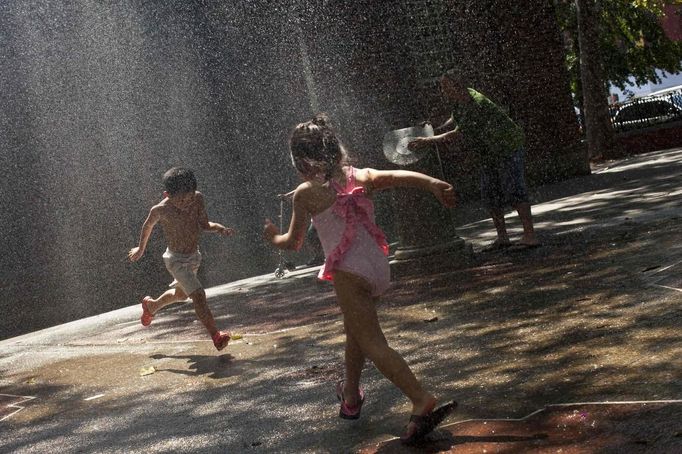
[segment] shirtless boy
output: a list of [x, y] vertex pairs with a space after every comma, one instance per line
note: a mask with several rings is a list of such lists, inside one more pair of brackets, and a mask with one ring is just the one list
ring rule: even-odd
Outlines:
[[164, 200], [152, 207], [142, 227], [138, 246], [131, 249], [127, 255], [131, 262], [138, 261], [143, 255], [152, 230], [157, 223], [161, 224], [167, 246], [163, 259], [166, 267], [174, 279], [171, 288], [155, 299], [145, 295], [141, 303], [142, 309], [141, 323], [144, 327], [149, 325], [157, 311], [168, 305], [186, 300], [188, 296], [192, 300], [197, 316], [209, 332], [216, 348], [220, 350], [226, 347], [230, 339], [230, 334], [217, 329], [213, 316], [207, 304], [205, 290], [196, 276], [201, 260], [198, 244], [201, 233], [207, 231], [229, 236], [235, 234], [234, 230], [208, 220], [205, 205], [204, 197], [197, 189], [197, 183], [193, 172], [187, 168], [173, 167], [163, 175], [164, 193]]

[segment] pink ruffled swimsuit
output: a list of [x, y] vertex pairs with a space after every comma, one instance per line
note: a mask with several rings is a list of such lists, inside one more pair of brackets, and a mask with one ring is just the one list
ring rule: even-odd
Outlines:
[[313, 217], [313, 222], [325, 253], [325, 263], [318, 276], [322, 280], [333, 280], [333, 275], [336, 270], [343, 270], [362, 277], [372, 286], [372, 296], [379, 296], [390, 286], [390, 267], [387, 259], [388, 247], [384, 234], [375, 223], [373, 202], [366, 196], [364, 187], [356, 185], [354, 167], [348, 167], [346, 187], [342, 188], [337, 182], [331, 181], [331, 186], [337, 193], [337, 199], [331, 207]]

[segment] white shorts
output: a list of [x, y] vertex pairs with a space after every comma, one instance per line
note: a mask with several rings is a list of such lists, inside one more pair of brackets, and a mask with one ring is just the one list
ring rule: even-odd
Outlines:
[[203, 288], [202, 283], [197, 279], [197, 274], [201, 261], [201, 255], [199, 251], [191, 254], [182, 254], [170, 251], [168, 248], [163, 255], [164, 262], [167, 269], [175, 280], [168, 286], [175, 288], [179, 287], [182, 290], [189, 296], [197, 290]]

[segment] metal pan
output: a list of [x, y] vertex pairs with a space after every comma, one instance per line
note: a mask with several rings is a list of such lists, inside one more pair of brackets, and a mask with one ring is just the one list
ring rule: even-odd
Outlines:
[[428, 148], [413, 152], [406, 147], [412, 139], [419, 137], [432, 137], [434, 133], [432, 125], [427, 124], [423, 127], [419, 126], [400, 129], [391, 131], [385, 134], [383, 142], [383, 149], [385, 157], [392, 163], [400, 165], [407, 165], [415, 163], [424, 157], [429, 152]]

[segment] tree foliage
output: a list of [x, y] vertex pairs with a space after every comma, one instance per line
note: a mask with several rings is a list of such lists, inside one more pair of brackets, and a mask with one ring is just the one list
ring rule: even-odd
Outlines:
[[[631, 76], [638, 85], [662, 81], [656, 72], [657, 68], [672, 73], [682, 72], [682, 42], [673, 41], [666, 36], [660, 22], [665, 5], [682, 4], [682, 0], [671, 1], [655, 0], [596, 0], [599, 17], [598, 25], [600, 50], [605, 80], [623, 89]], [[567, 51], [567, 64], [572, 80], [573, 93], [579, 94], [580, 89], [579, 60], [579, 51], [575, 2], [571, 0], [556, 0], [558, 20], [564, 34]]]

